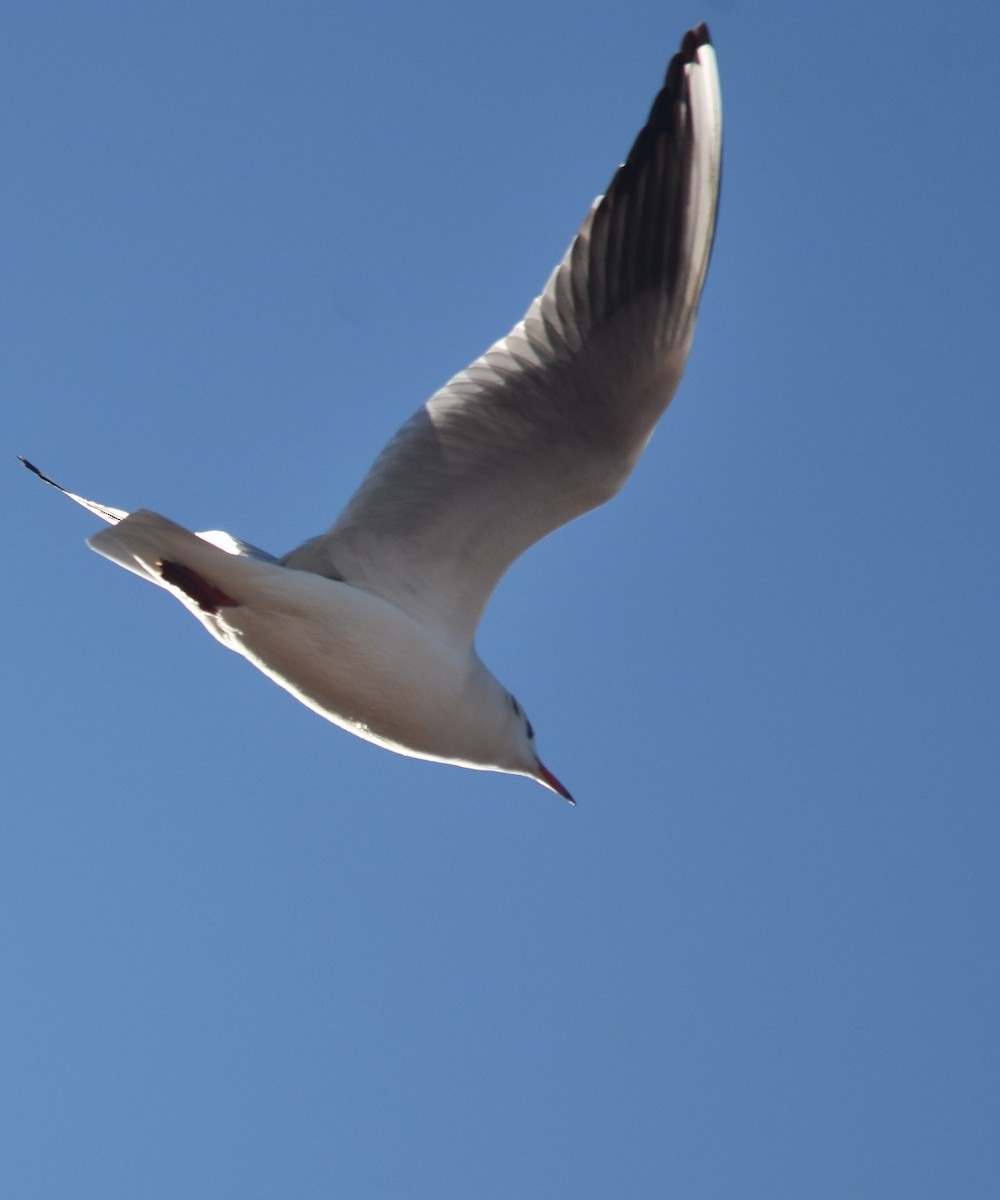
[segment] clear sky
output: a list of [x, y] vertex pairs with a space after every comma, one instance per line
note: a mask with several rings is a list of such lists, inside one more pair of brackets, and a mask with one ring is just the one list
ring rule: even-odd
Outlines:
[[[0, 1193], [18, 1200], [282, 1198], [372, 1200], [757, 1200], [993, 1200], [998, 1178], [998, 571], [1000, 5], [978, 4], [591, 1], [54, 3], [11, 0], [0, 22], [2, 500], [7, 511], [0, 829]], [[396, 758], [328, 726], [211, 640], [177, 603], [85, 549], [97, 523], [20, 470], [19, 452], [75, 490], [122, 508], [151, 507], [193, 528], [224, 528], [279, 553], [326, 527], [401, 420], [520, 317], [632, 141], [685, 27], [709, 21], [722, 72], [726, 134], [721, 219], [695, 347], [681, 391], [622, 496], [529, 552], [502, 583], [480, 632], [480, 654], [530, 711], [544, 759], [579, 797], [576, 809], [527, 781]]]

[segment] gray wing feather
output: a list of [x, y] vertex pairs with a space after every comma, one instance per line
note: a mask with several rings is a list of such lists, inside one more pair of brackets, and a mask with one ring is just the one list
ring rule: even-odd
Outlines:
[[284, 565], [346, 580], [390, 600], [450, 638], [470, 640], [490, 594], [511, 561], [547, 533], [609, 499], [623, 485], [677, 387], [688, 352], [714, 234], [721, 165], [721, 104], [715, 60], [705, 25], [687, 33], [631, 152], [591, 211], [542, 293], [515, 329], [432, 397], [391, 440], [331, 530], [285, 556]]

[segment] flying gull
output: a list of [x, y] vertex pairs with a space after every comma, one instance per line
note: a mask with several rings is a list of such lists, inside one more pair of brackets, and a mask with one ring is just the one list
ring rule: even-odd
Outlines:
[[508, 566], [540, 538], [613, 497], [628, 477], [677, 387], [689, 352], [715, 229], [721, 165], [721, 102], [715, 55], [704, 23], [686, 34], [627, 159], [597, 201], [539, 297], [512, 331], [437, 392], [391, 439], [331, 529], [279, 558], [220, 531], [194, 533], [149, 510], [124, 511], [92, 502], [62, 488], [25, 460], [26, 466], [110, 525], [88, 540], [93, 550], [172, 593], [216, 637], [317, 713], [359, 737], [408, 756], [530, 777], [573, 802], [570, 793], [538, 758], [533, 728], [517, 701], [481, 663], [473, 639], [485, 605]]

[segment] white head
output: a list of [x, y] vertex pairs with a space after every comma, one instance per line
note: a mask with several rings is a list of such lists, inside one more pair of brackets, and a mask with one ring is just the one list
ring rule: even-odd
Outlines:
[[530, 721], [513, 695], [507, 693], [511, 717], [508, 727], [506, 741], [509, 748], [514, 750], [516, 766], [503, 768], [530, 777], [574, 804], [575, 800], [568, 790], [542, 763], [535, 747], [535, 735]]

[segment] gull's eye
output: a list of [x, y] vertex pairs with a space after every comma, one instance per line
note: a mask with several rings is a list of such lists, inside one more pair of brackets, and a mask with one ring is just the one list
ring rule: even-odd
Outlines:
[[526, 727], [528, 736], [530, 740], [534, 740], [535, 734], [532, 726], [530, 721], [526, 719]]

